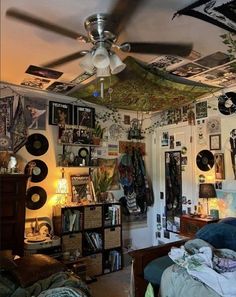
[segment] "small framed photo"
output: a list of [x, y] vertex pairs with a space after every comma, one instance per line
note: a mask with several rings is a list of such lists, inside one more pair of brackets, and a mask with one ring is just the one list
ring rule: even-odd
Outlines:
[[225, 173], [224, 158], [224, 154], [222, 153], [217, 153], [215, 154], [214, 155], [215, 174], [215, 179], [217, 180], [221, 180], [225, 179]]
[[70, 104], [52, 101], [49, 101], [49, 124], [52, 125], [58, 125], [62, 127], [72, 124], [72, 105]]
[[210, 150], [221, 150], [221, 135], [219, 134], [214, 134], [216, 135], [211, 135], [209, 136]]
[[81, 126], [89, 128], [94, 128], [95, 126], [95, 110], [94, 108], [78, 106], [74, 106], [74, 125]]

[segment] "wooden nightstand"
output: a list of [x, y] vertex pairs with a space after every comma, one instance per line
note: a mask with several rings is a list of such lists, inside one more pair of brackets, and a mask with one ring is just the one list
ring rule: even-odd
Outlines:
[[220, 220], [216, 219], [202, 218], [195, 216], [186, 215], [182, 215], [180, 221], [180, 235], [189, 237], [193, 238], [198, 230], [207, 224], [214, 223], [218, 222]]

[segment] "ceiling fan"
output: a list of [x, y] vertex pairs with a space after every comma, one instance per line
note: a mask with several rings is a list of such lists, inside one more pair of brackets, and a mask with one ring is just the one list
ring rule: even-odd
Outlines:
[[87, 32], [86, 36], [42, 19], [23, 11], [11, 7], [6, 13], [7, 16], [18, 20], [59, 34], [63, 36], [87, 43], [91, 43], [92, 47], [90, 51], [82, 50], [52, 61], [42, 66], [52, 68], [80, 58], [81, 67], [90, 73], [94, 73], [95, 67], [97, 71], [97, 76], [108, 76], [111, 74], [117, 74], [125, 68], [125, 64], [120, 59], [114, 52], [113, 49], [117, 49], [123, 52], [150, 54], [155, 54], [159, 55], [163, 54], [181, 56], [188, 56], [192, 49], [192, 44], [183, 43], [143, 42], [126, 42], [121, 44], [117, 44], [118, 37], [127, 24], [129, 20], [140, 5], [146, 1], [144, 0], [117, 0], [110, 13], [109, 14], [99, 13], [90, 16], [85, 20], [84, 25]]

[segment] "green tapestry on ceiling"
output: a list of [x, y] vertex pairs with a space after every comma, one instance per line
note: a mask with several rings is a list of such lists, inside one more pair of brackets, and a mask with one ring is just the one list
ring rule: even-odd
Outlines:
[[[129, 110], [142, 111], [158, 111], [182, 106], [194, 101], [201, 96], [217, 91], [219, 88], [191, 81], [168, 73], [157, 69], [149, 69], [147, 65], [140, 62], [131, 57], [127, 57], [124, 62], [127, 66], [124, 71], [115, 76], [105, 78], [104, 83], [104, 98], [93, 96], [94, 92], [100, 91], [100, 84], [98, 80], [96, 80], [75, 91], [70, 94], [74, 97], [93, 103], [109, 107]], [[108, 92], [108, 88], [112, 89], [112, 93]]]

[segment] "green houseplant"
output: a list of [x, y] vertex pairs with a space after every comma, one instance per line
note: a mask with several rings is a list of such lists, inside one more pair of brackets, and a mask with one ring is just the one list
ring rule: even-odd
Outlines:
[[95, 194], [99, 202], [103, 202], [106, 201], [109, 188], [110, 188], [112, 181], [112, 176], [109, 176], [108, 172], [106, 170], [99, 168], [93, 172], [92, 178], [95, 192]]
[[104, 126], [103, 129], [98, 121], [97, 123], [96, 121], [94, 129], [92, 133], [93, 137], [92, 140], [93, 138], [93, 144], [98, 145], [100, 144], [100, 140], [104, 137], [103, 136], [105, 130]]

